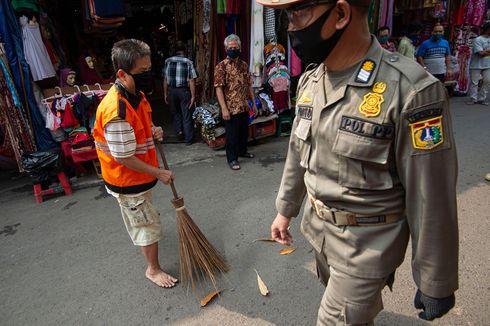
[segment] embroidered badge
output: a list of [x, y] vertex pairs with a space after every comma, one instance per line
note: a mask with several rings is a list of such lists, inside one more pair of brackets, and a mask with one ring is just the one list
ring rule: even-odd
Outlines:
[[364, 83], [368, 83], [374, 70], [376, 65], [374, 61], [370, 60], [365, 60], [362, 64], [362, 65], [358, 73], [355, 81], [357, 82]]
[[442, 112], [442, 108], [428, 108], [430, 109], [426, 109], [412, 113], [407, 117], [407, 120], [411, 123], [413, 123], [431, 118], [441, 116]]
[[302, 119], [311, 120], [312, 118], [312, 109], [314, 109], [310, 106], [298, 106], [298, 114]]
[[380, 94], [384, 93], [386, 89], [386, 83], [382, 82], [378, 82], [374, 84], [373, 89], [372, 87], [373, 92]]
[[366, 137], [380, 139], [392, 139], [394, 135], [394, 127], [391, 125], [374, 123], [369, 121], [354, 117], [342, 116], [340, 128], [338, 129], [348, 132], [361, 136]]
[[411, 128], [412, 143], [414, 148], [424, 150], [430, 150], [444, 143], [443, 133], [442, 116], [437, 117], [418, 122], [416, 123], [410, 124]]

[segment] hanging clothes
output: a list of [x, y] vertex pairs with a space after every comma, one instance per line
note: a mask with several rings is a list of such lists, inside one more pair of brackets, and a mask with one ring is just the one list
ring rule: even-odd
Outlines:
[[487, 0], [468, 0], [465, 5], [465, 15], [464, 20], [465, 24], [480, 26], [483, 24], [487, 11]]
[[290, 48], [290, 75], [293, 77], [299, 76], [302, 73], [301, 62], [300, 58], [297, 56], [293, 48], [291, 46]]
[[264, 35], [266, 42], [270, 42], [271, 40], [275, 40], [277, 39], [275, 26], [275, 14], [274, 9], [270, 8], [265, 8], [263, 9], [264, 15]]
[[29, 22], [27, 16], [21, 16], [19, 20], [22, 30], [24, 50], [25, 56], [31, 70], [31, 73], [34, 81], [36, 81], [52, 77], [56, 75], [56, 73], [46, 48], [42, 39], [38, 23], [33, 21]]
[[263, 53], [264, 43], [263, 12], [263, 5], [257, 4], [255, 0], [251, 0], [252, 2], [252, 9], [251, 32], [251, 41], [250, 58], [251, 56], [250, 65], [250, 70], [252, 77], [252, 87], [260, 87], [262, 83], [262, 68], [264, 64], [264, 57]]
[[34, 97], [31, 83], [32, 79], [30, 75], [29, 67], [24, 55], [22, 40], [22, 33], [19, 24], [9, 0], [0, 0], [0, 29], [0, 35], [5, 47], [5, 52], [11, 69], [12, 78], [24, 108], [26, 111], [30, 112], [30, 121], [35, 138], [37, 150], [46, 150], [58, 146], [45, 126], [45, 122], [37, 107]]

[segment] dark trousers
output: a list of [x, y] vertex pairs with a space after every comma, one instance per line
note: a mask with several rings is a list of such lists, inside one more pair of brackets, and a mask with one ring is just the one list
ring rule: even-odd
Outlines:
[[238, 159], [238, 156], [247, 153], [248, 129], [249, 124], [248, 121], [248, 112], [242, 112], [231, 116], [230, 120], [225, 120], [226, 138], [226, 151], [227, 159], [228, 163]]
[[177, 134], [183, 132], [185, 142], [190, 143], [193, 141], [194, 135], [194, 122], [192, 118], [193, 109], [189, 109], [189, 107], [191, 96], [190, 89], [185, 87], [179, 88], [175, 88], [169, 87], [168, 92], [168, 100], [171, 112], [173, 116], [173, 120], [174, 128]]
[[433, 76], [440, 80], [443, 84], [445, 82], [446, 76], [445, 74], [433, 74]]

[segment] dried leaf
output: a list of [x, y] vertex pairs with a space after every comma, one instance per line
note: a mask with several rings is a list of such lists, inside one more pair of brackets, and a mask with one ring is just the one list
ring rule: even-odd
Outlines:
[[207, 305], [214, 297], [220, 294], [223, 290], [219, 290], [210, 293], [200, 301], [201, 307], [203, 307]]
[[287, 255], [295, 251], [297, 249], [293, 247], [288, 247], [283, 249], [278, 252], [282, 255]]
[[272, 238], [268, 238], [264, 237], [262, 238], [258, 238], [254, 240], [254, 242], [259, 241], [270, 242], [274, 242], [276, 241]]
[[266, 285], [261, 278], [258, 273], [256, 269], [255, 271], [257, 275], [257, 279], [258, 285], [260, 292], [263, 296], [267, 296], [269, 292], [269, 291]]

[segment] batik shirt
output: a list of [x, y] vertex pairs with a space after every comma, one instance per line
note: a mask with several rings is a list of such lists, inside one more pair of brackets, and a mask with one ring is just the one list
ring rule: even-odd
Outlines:
[[239, 113], [249, 111], [248, 101], [250, 96], [251, 76], [248, 70], [248, 65], [243, 61], [239, 59], [236, 60], [228, 58], [222, 61], [215, 67], [214, 78], [214, 87], [222, 87], [223, 89], [226, 104], [231, 116]]

